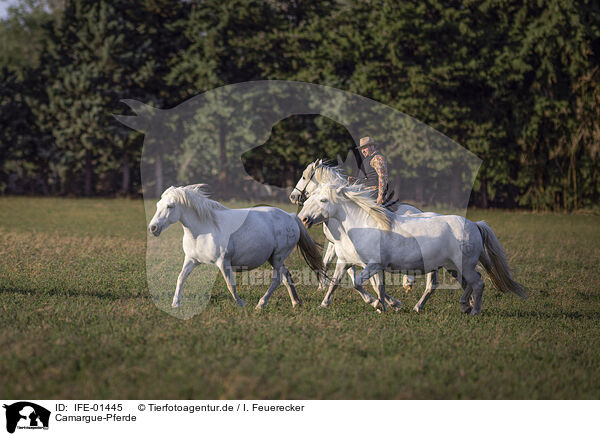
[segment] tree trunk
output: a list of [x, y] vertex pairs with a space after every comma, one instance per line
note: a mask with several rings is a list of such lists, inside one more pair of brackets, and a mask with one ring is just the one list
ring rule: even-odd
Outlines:
[[92, 152], [91, 150], [86, 150], [85, 157], [85, 161], [84, 184], [84, 195], [87, 197], [91, 196], [93, 192], [93, 188], [92, 184], [93, 180]]
[[218, 184], [222, 192], [226, 192], [227, 186], [227, 168], [226, 137], [227, 135], [225, 122], [222, 120], [219, 124], [219, 149], [220, 153], [219, 162], [219, 167]]
[[163, 191], [163, 167], [162, 152], [161, 148], [159, 144], [157, 144], [156, 160], [155, 165], [155, 194], [158, 199], [161, 196]]
[[55, 195], [60, 192], [60, 185], [61, 183], [57, 169], [53, 169], [52, 176], [51, 188], [51, 192], [54, 196]]
[[124, 152], [122, 173], [122, 193], [125, 197], [129, 194], [130, 190], [130, 175], [129, 160], [129, 156], [126, 149]]
[[453, 207], [466, 207], [466, 205], [462, 203], [462, 182], [458, 174], [454, 174], [451, 179], [450, 195], [451, 203]]
[[480, 206], [485, 209], [486, 208], [488, 208], [488, 204], [487, 183], [487, 179], [484, 177], [482, 177], [481, 182], [480, 190], [481, 198], [481, 202]]
[[421, 205], [423, 204], [424, 194], [423, 187], [423, 183], [422, 179], [418, 178], [415, 183], [415, 193], [414, 193], [417, 204]]

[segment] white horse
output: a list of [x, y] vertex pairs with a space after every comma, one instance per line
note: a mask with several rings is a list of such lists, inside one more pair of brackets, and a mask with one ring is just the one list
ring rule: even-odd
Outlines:
[[[336, 187], [332, 185], [322, 185], [305, 203], [298, 217], [309, 227], [315, 224], [326, 222], [335, 240], [335, 249], [338, 259], [335, 271], [323, 304], [329, 304], [339, 281], [350, 265], [361, 264], [365, 267], [355, 280], [355, 287], [361, 291], [363, 282], [373, 275], [386, 270], [416, 270], [427, 272], [443, 267], [455, 273], [464, 291], [459, 301], [464, 313], [478, 314], [481, 310], [484, 283], [476, 269], [478, 262], [482, 265], [498, 289], [504, 292], [512, 292], [526, 299], [525, 289], [512, 278], [501, 246], [491, 228], [483, 221], [476, 223], [460, 216], [444, 215], [425, 217], [403, 216], [391, 213], [373, 201], [372, 197], [357, 187]], [[385, 285], [382, 279], [377, 292], [384, 312], [386, 309], [384, 297]], [[468, 302], [472, 294], [473, 306]]]
[[[348, 185], [348, 180], [339, 168], [329, 166], [324, 163], [322, 159], [318, 159], [306, 167], [297, 183], [289, 196], [290, 201], [295, 204], [302, 204], [322, 184], [329, 184], [336, 188]], [[423, 308], [426, 302], [435, 290], [438, 284], [437, 271], [433, 271], [426, 274], [426, 287], [422, 296], [413, 309], [418, 312]], [[334, 239], [325, 222], [323, 228], [328, 244], [323, 261], [325, 270], [327, 270], [335, 257]], [[430, 212], [424, 212], [417, 208], [405, 203], [401, 203], [396, 206], [395, 214], [402, 215], [434, 216], [438, 214]], [[415, 281], [413, 276], [403, 274], [403, 287], [408, 293]], [[370, 279], [375, 290], [379, 287], [379, 275], [375, 275]], [[396, 308], [400, 308], [400, 302], [388, 296], [388, 303]], [[356, 273], [353, 265], [347, 270], [353, 284]], [[361, 294], [364, 300], [371, 303], [376, 301], [367, 292], [366, 295]], [[319, 284], [319, 289], [324, 289], [327, 283], [324, 279]]]
[[301, 303], [284, 261], [297, 244], [309, 267], [320, 274], [324, 272], [318, 247], [296, 215], [273, 207], [260, 207], [245, 209], [229, 209], [216, 201], [209, 199], [202, 189], [203, 185], [192, 185], [183, 187], [171, 187], [165, 190], [157, 204], [157, 210], [148, 227], [148, 231], [155, 236], [159, 236], [163, 230], [179, 220], [184, 228], [183, 245], [185, 258], [173, 298], [172, 307], [180, 307], [183, 285], [187, 277], [198, 263], [213, 264], [219, 268], [234, 299], [240, 307], [246, 303], [237, 296], [234, 272], [241, 269], [248, 270], [256, 268], [269, 261], [273, 268], [272, 281], [267, 291], [257, 304], [257, 309], [264, 307], [274, 290], [278, 287], [282, 280], [288, 290], [293, 307]]

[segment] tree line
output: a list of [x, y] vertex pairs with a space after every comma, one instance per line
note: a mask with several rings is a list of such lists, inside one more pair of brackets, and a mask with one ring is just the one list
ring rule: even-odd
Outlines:
[[[158, 108], [170, 108], [197, 94], [228, 84], [265, 79], [294, 80], [331, 86], [380, 101], [429, 125], [468, 148], [483, 160], [470, 200], [479, 207], [525, 207], [535, 209], [569, 210], [597, 207], [600, 193], [600, 4], [594, 1], [561, 0], [506, 2], [498, 0], [446, 1], [240, 0], [173, 1], [161, 0], [27, 0], [11, 8], [0, 24], [0, 182], [0, 193], [47, 195], [139, 195], [142, 136], [117, 122], [112, 115], [127, 112], [120, 99], [137, 99]], [[316, 157], [334, 157], [353, 143], [345, 128], [321, 116], [294, 116], [276, 124], [268, 144], [244, 156], [245, 166], [256, 179], [285, 187], [298, 177], [302, 168]]]

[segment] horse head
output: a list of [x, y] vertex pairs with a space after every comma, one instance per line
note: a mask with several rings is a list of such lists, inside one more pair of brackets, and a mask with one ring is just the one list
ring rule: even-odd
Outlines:
[[172, 186], [165, 190], [156, 206], [156, 211], [148, 226], [148, 232], [157, 237], [168, 227], [172, 224], [180, 220], [182, 211], [181, 213], [182, 202], [178, 200], [176, 193], [177, 188]]
[[305, 226], [308, 228], [321, 223], [326, 222], [332, 217], [336, 215], [336, 208], [337, 204], [334, 200], [346, 188], [342, 186], [337, 187], [333, 187], [330, 185], [322, 185], [317, 189], [315, 190], [305, 202], [298, 216]]

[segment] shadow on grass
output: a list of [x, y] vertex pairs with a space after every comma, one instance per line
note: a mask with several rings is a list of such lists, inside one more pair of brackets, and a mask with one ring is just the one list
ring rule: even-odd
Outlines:
[[88, 297], [92, 297], [100, 299], [104, 299], [113, 301], [122, 300], [150, 299], [150, 296], [146, 290], [133, 294], [113, 294], [108, 292], [72, 290], [64, 289], [57, 289], [39, 290], [13, 287], [0, 287], [0, 293], [8, 293], [24, 295], [47, 296], [56, 296], [71, 297], [75, 296]]
[[600, 300], [600, 294], [595, 294], [584, 292], [578, 291], [580, 292], [577, 292], [576, 296], [582, 300], [587, 301], [596, 301]]
[[514, 310], [498, 309], [493, 311], [493, 314], [500, 317], [513, 318], [526, 318], [549, 319], [570, 319], [577, 320], [575, 319], [588, 320], [600, 320], [600, 312], [565, 311], [563, 312], [549, 312], [530, 310], [526, 311], [522, 310]]

